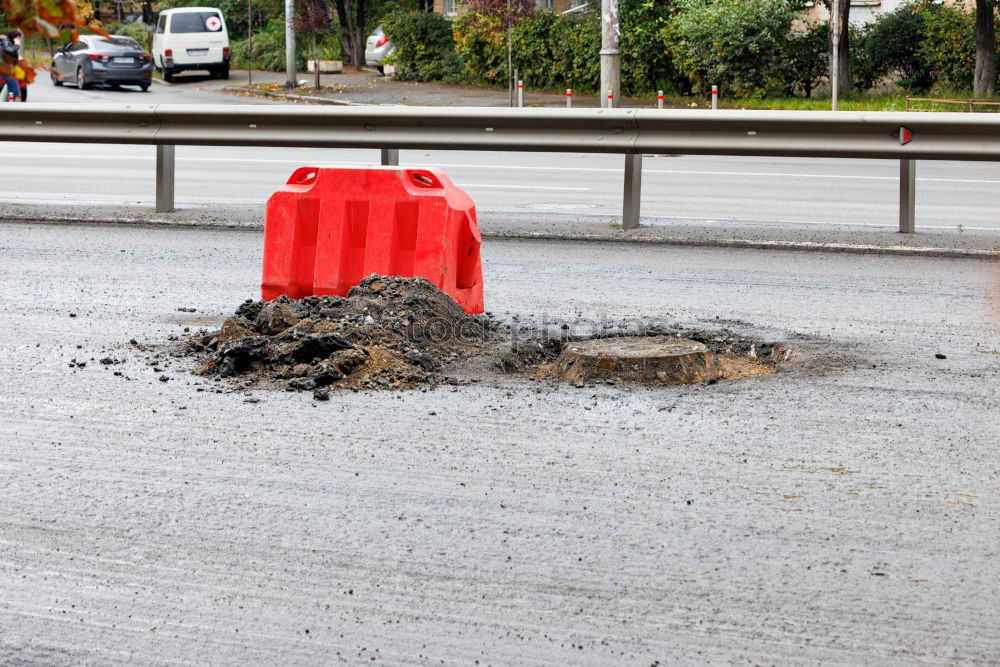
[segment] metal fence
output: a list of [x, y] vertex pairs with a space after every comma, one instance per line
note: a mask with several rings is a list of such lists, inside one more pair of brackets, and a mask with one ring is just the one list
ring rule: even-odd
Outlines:
[[916, 159], [1000, 161], [1000, 118], [991, 114], [944, 113], [924, 114], [857, 112], [662, 110], [654, 109], [596, 109], [353, 107], [142, 105], [99, 105], [83, 107], [49, 104], [9, 105], [0, 114], [0, 140], [53, 142], [156, 145], [156, 211], [169, 212], [174, 206], [174, 147], [182, 145], [368, 148], [381, 150], [381, 164], [397, 165], [401, 149], [604, 153], [624, 155], [623, 228], [632, 229], [639, 226], [642, 164], [643, 154], [864, 158], [899, 160], [899, 231], [915, 231], [915, 163]]

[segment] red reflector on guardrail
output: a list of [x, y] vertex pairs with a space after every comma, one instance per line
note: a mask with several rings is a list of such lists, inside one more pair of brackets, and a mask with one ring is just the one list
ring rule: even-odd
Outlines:
[[899, 131], [899, 140], [901, 145], [904, 145], [910, 142], [912, 138], [912, 134], [910, 130], [902, 126]]

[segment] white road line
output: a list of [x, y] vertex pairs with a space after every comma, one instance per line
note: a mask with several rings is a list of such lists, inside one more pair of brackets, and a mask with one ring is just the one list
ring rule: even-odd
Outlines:
[[[737, 176], [742, 177], [855, 180], [898, 181], [898, 176], [870, 176], [850, 174], [817, 174], [797, 173], [685, 170], [681, 169], [671, 170], [645, 167], [642, 174], [718, 176]], [[448, 163], [409, 163], [400, 166], [407, 167], [430, 167], [499, 170], [595, 173], [623, 173], [623, 168], [543, 166]], [[375, 160], [370, 161], [358, 160], [348, 161], [236, 158], [186, 157], [178, 156], [176, 162], [267, 164], [284, 164], [300, 166], [363, 166], [376, 164]], [[977, 184], [1000, 184], [1000, 179], [962, 179], [927, 177], [917, 177], [918, 182], [962, 183]], [[6, 154], [0, 153], [0, 157], [18, 158], [24, 164], [25, 159], [64, 159], [73, 155], [61, 154]], [[100, 156], [88, 155], [87, 160], [132, 160], [154, 162], [155, 156]], [[505, 186], [482, 186], [487, 187], [509, 187]]]
[[[36, 203], [49, 203], [55, 201], [75, 201], [123, 203], [135, 203], [153, 201], [147, 196], [82, 193], [56, 193], [33, 192], [20, 190], [15, 192], [0, 192], [0, 200]], [[474, 184], [458, 183], [458, 187], [473, 189], [498, 189], [556, 191], [590, 191], [590, 188], [578, 187], [532, 186], [510, 185]], [[214, 204], [237, 204], [258, 203], [263, 204], [269, 194], [258, 197], [214, 197], [210, 200], [203, 198], [196, 199], [176, 197], [174, 201], [198, 202], [210, 206]]]
[[[124, 205], [152, 205], [154, 199], [146, 196], [82, 193], [78, 194], [70, 193], [19, 192], [0, 192], [0, 201], [17, 203], [48, 204], [73, 203], [82, 201], [93, 204]], [[249, 198], [212, 198], [211, 200], [176, 197], [175, 202], [179, 203], [196, 204], [206, 207], [216, 206], [220, 204], [264, 204], [267, 197]]]
[[456, 183], [457, 186], [465, 188], [481, 188], [504, 189], [524, 190], [561, 191], [591, 191], [591, 188], [581, 187], [542, 186], [510, 185], [483, 184], [465, 183]]

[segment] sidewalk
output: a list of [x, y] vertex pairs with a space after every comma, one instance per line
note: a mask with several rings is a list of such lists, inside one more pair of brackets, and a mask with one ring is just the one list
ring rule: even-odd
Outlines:
[[[508, 107], [508, 92], [504, 90], [449, 84], [400, 81], [369, 71], [321, 75], [321, 90], [317, 92], [314, 87], [314, 74], [298, 73], [298, 80], [307, 84], [292, 91], [285, 90], [286, 73], [253, 71], [250, 78], [246, 70], [232, 70], [229, 81], [206, 81], [199, 84], [205, 89], [213, 88], [222, 93], [237, 95], [253, 94], [292, 101], [320, 103], [324, 100], [336, 104], [397, 104], [410, 105]], [[539, 107], [564, 107], [566, 103], [565, 93], [548, 93], [531, 91], [526, 83], [524, 97], [526, 106]], [[647, 98], [625, 98], [622, 105], [631, 108], [656, 107], [656, 99], [651, 96]], [[595, 95], [579, 95], [573, 94], [573, 106], [599, 108], [599, 98]], [[251, 78], [255, 91], [248, 90]], [[257, 89], [263, 85], [269, 90]]]

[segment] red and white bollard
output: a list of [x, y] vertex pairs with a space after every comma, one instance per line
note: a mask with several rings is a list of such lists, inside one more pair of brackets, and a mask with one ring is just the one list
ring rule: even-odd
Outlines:
[[664, 107], [664, 93], [661, 89], [660, 91], [659, 89], [657, 98], [658, 108], [662, 110]]
[[524, 107], [523, 82], [522, 80], [518, 80], [517, 92], [518, 100], [518, 107]]
[[717, 85], [712, 85], [712, 110], [718, 110], [719, 91]]
[[572, 89], [567, 89], [566, 92], [566, 107], [568, 108], [572, 108]]
[[607, 93], [607, 97], [606, 108], [614, 108], [614, 98], [613, 91], [609, 90]]

